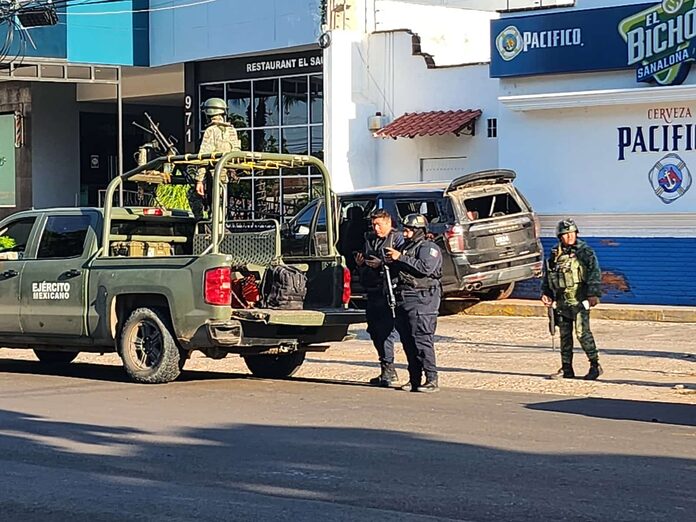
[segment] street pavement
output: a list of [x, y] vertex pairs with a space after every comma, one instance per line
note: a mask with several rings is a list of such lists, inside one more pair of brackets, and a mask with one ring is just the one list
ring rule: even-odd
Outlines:
[[[372, 388], [364, 383], [377, 372], [375, 354], [361, 324], [352, 329], [357, 339], [333, 346], [327, 353], [312, 353], [295, 378], [281, 382], [251, 378], [238, 356], [216, 361], [195, 354], [178, 382], [153, 386], [130, 384], [115, 355], [80, 354], [76, 363], [62, 367], [40, 364], [30, 351], [0, 349], [0, 521], [359, 520], [541, 520], [692, 521], [696, 512], [696, 325], [598, 320], [593, 322], [606, 372], [599, 382], [549, 380], [546, 374], [558, 368], [559, 354], [551, 349], [543, 318], [452, 316], [440, 318], [437, 345], [443, 391], [433, 395]], [[583, 353], [575, 354], [578, 374], [587, 370]], [[399, 346], [396, 359], [404, 378], [405, 359]]]
[[165, 386], [128, 384], [121, 369], [113, 365], [76, 363], [66, 368], [48, 368], [30, 360], [0, 359], [0, 521], [346, 520], [545, 520], [688, 521], [696, 511], [696, 406], [684, 404], [453, 389], [430, 395], [379, 389], [348, 381], [303, 378], [285, 381], [260, 380], [242, 374], [195, 370], [185, 372], [181, 380]]

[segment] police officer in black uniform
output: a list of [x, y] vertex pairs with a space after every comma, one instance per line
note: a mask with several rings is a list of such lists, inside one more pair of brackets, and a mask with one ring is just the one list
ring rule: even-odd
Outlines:
[[394, 346], [397, 336], [395, 328], [394, 310], [389, 305], [389, 294], [384, 270], [392, 270], [384, 264], [384, 254], [387, 248], [393, 248], [399, 250], [404, 246], [404, 240], [402, 234], [393, 228], [391, 215], [383, 209], [379, 209], [371, 214], [372, 232], [366, 233], [364, 252], [355, 252], [355, 259], [360, 282], [367, 294], [366, 318], [368, 326], [367, 330], [378, 353], [381, 370], [380, 375], [371, 379], [370, 384], [375, 386], [390, 387], [397, 384], [398, 378], [394, 365]]
[[[397, 270], [397, 289], [396, 327], [408, 359], [409, 382], [400, 388], [408, 391], [427, 392], [439, 392], [434, 343], [434, 339], [441, 296], [442, 254], [438, 246], [426, 238], [427, 222], [425, 216], [418, 214], [408, 214], [403, 221], [404, 248], [401, 252], [393, 248], [386, 248], [386, 255], [390, 266]], [[425, 373], [425, 383], [421, 382]]]

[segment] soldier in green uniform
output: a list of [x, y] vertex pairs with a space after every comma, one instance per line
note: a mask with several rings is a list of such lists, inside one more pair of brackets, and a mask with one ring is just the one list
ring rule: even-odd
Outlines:
[[558, 223], [556, 232], [559, 242], [552, 250], [547, 263], [542, 285], [542, 303], [548, 307], [555, 306], [555, 312], [560, 332], [562, 366], [555, 377], [575, 378], [572, 364], [573, 352], [573, 329], [590, 362], [590, 368], [584, 380], [595, 380], [603, 373], [598, 358], [598, 352], [593, 335], [590, 329], [590, 308], [597, 305], [601, 296], [601, 273], [597, 258], [592, 248], [578, 238], [578, 228], [573, 219], [564, 219]]
[[[199, 150], [199, 154], [224, 153], [236, 150], [241, 150], [241, 143], [238, 137], [236, 129], [227, 121], [227, 106], [225, 100], [218, 98], [209, 98], [203, 105], [203, 110], [208, 120], [208, 125], [205, 130]], [[207, 174], [207, 169], [203, 167], [197, 169], [195, 191], [189, 192], [189, 199], [192, 210], [197, 219], [202, 218], [204, 202], [206, 191], [205, 179]], [[225, 185], [229, 180], [229, 176], [233, 174], [223, 170], [221, 180]]]

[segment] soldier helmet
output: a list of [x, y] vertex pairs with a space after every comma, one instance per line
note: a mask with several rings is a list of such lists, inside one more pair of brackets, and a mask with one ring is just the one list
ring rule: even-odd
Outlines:
[[556, 236], [559, 237], [564, 234], [572, 232], [578, 232], [578, 228], [575, 222], [572, 218], [567, 218], [562, 220], [557, 224], [556, 231]]
[[405, 216], [402, 223], [404, 227], [409, 228], [419, 228], [426, 229], [428, 224], [426, 217], [421, 214], [412, 213]]
[[223, 99], [219, 98], [209, 98], [204, 102], [203, 106], [203, 110], [205, 114], [209, 117], [217, 115], [227, 115], [227, 104]]

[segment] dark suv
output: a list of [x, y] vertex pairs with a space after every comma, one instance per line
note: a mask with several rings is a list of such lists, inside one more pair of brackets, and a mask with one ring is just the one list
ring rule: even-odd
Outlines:
[[[443, 251], [443, 291], [449, 297], [475, 296], [486, 299], [500, 299], [511, 295], [515, 282], [541, 275], [543, 252], [539, 239], [539, 222], [529, 203], [513, 184], [515, 172], [499, 169], [468, 174], [449, 182], [427, 182], [403, 184], [365, 189], [338, 195], [340, 225], [338, 247], [349, 265], [353, 262], [353, 252], [363, 249], [364, 235], [370, 228], [369, 214], [376, 208], [387, 209], [398, 225], [408, 213], [421, 213], [427, 217], [430, 231]], [[311, 202], [287, 224], [283, 235], [284, 251], [297, 256], [319, 254], [326, 248], [325, 215], [321, 200]], [[353, 282], [353, 296], [360, 297], [362, 290], [357, 279]]]

